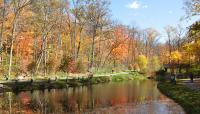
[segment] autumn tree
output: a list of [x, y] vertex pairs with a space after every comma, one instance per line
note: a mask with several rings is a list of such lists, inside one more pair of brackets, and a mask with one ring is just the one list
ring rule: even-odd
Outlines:
[[137, 63], [139, 66], [140, 70], [145, 72], [147, 69], [148, 61], [146, 56], [144, 55], [139, 55], [137, 59]]
[[186, 0], [185, 3], [185, 7], [184, 7], [186, 11], [186, 13], [188, 17], [195, 16], [199, 16], [200, 14], [200, 1], [198, 0]]
[[14, 0], [12, 4], [13, 8], [13, 13], [12, 11], [13, 15], [12, 27], [11, 34], [11, 39], [10, 43], [11, 41], [10, 48], [10, 55], [9, 64], [8, 77], [12, 76], [11, 75], [12, 66], [13, 54], [13, 49], [14, 43], [16, 39], [16, 34], [17, 34], [16, 32], [18, 31], [16, 31], [18, 23], [18, 18], [19, 20], [20, 15], [24, 8], [28, 6], [32, 1], [30, 0]]
[[165, 29], [167, 37], [168, 51], [169, 51], [168, 56], [168, 60], [169, 62], [167, 63], [171, 63], [171, 58], [170, 60], [171, 56], [170, 58], [172, 51], [174, 51], [174, 45], [175, 47], [174, 42], [176, 37], [175, 34], [175, 28], [172, 26], [166, 26]]
[[95, 52], [95, 40], [98, 35], [98, 32], [101, 32], [102, 29], [107, 27], [106, 26], [109, 24], [109, 7], [108, 9], [109, 5], [109, 2], [105, 0], [89, 0], [85, 3], [87, 3], [86, 8], [86, 12], [87, 26], [89, 27], [89, 31], [92, 39], [91, 50], [90, 68], [91, 70], [94, 66]]
[[119, 26], [114, 32], [114, 37], [116, 38], [112, 40], [114, 40], [112, 43], [111, 50], [112, 56], [114, 60], [114, 65], [115, 67], [115, 62], [117, 61], [121, 61], [125, 59], [128, 55], [128, 46], [126, 42], [128, 39], [128, 37], [125, 31], [125, 28]]
[[[72, 13], [74, 17], [74, 28], [73, 26], [74, 30], [73, 28], [74, 32], [74, 50], [73, 55], [74, 53], [75, 60], [79, 58], [79, 56], [83, 40], [83, 34], [84, 28], [87, 22], [86, 17], [86, 7], [83, 7], [86, 5], [87, 1], [88, 0], [73, 0], [73, 6]], [[76, 38], [78, 38], [77, 35], [79, 35], [79, 39]], [[77, 42], [78, 40], [78, 44], [76, 44]]]
[[[37, 75], [50, 76], [47, 74], [60, 72], [75, 73], [84, 72], [86, 67], [90, 70], [97, 71], [103, 69], [112, 68], [116, 66], [122, 69], [126, 69], [130, 67], [136, 69], [138, 65], [142, 71], [152, 67], [152, 71], [158, 68], [159, 61], [164, 64], [166, 61], [166, 55], [169, 54], [168, 49], [171, 49], [170, 53], [177, 50], [183, 55], [184, 51], [181, 47], [183, 42], [181, 32], [177, 32], [178, 30], [170, 32], [167, 44], [158, 43], [160, 35], [154, 28], [141, 29], [136, 27], [132, 27], [117, 23], [111, 20], [109, 14], [109, 7], [110, 3], [106, 0], [11, 0], [0, 0], [0, 49], [2, 62], [4, 57], [3, 69], [8, 69], [5, 67], [9, 66], [9, 76], [22, 70], [33, 75]], [[194, 53], [191, 55], [197, 57], [198, 40], [196, 40], [194, 44], [190, 44]], [[176, 36], [177, 40], [173, 40]], [[178, 49], [177, 46], [177, 41], [178, 43]]]
[[181, 53], [178, 51], [173, 51], [171, 54], [171, 59], [173, 63], [179, 63], [177, 62], [181, 60]]
[[0, 32], [0, 57], [1, 65], [3, 65], [3, 52], [4, 48], [3, 50], [4, 47], [3, 46], [4, 38], [3, 34], [4, 36], [3, 32], [4, 34], [4, 29], [5, 25], [4, 27], [6, 18], [7, 13], [6, 15], [7, 7], [6, 0], [2, 0], [0, 3], [0, 9], [1, 15], [0, 13], [1, 16], [0, 21], [1, 25]]
[[[58, 42], [58, 40], [62, 40], [59, 38], [62, 36], [56, 37], [61, 34], [59, 33], [57, 33], [58, 29], [61, 30], [60, 27], [60, 21], [61, 21], [59, 17], [61, 11], [60, 6], [61, 3], [58, 1], [50, 1], [37, 0], [36, 2], [35, 0], [32, 6], [32, 11], [33, 11], [35, 15], [34, 16], [35, 22], [34, 22], [36, 30], [34, 31], [38, 34], [35, 37], [39, 45], [36, 46], [38, 47], [34, 47], [39, 49], [36, 54], [38, 54], [36, 60], [37, 66], [36, 70], [37, 72], [41, 64], [42, 63], [44, 74], [46, 77], [47, 69], [47, 62], [51, 55], [49, 54], [53, 54], [53, 49], [57, 49], [58, 48], [53, 48], [53, 43], [50, 41], [55, 41], [54, 43]], [[61, 15], [60, 17], [62, 17]]]
[[159, 70], [161, 66], [160, 59], [158, 56], [153, 56], [152, 60], [152, 64], [153, 64], [151, 68], [152, 70], [152, 72], [158, 71]]

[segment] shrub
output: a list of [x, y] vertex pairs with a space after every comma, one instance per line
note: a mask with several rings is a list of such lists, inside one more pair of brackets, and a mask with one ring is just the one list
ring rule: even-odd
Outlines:
[[141, 55], [139, 55], [137, 61], [138, 64], [140, 69], [142, 72], [146, 72], [148, 61], [146, 57], [147, 56]]
[[59, 68], [59, 70], [61, 70], [63, 72], [71, 73], [75, 72], [76, 68], [75, 62], [72, 57], [68, 56], [64, 56], [61, 61]]
[[57, 64], [58, 64], [57, 60], [53, 58], [50, 58], [47, 62], [46, 66], [47, 68], [48, 74], [55, 72], [56, 68], [57, 68]]
[[76, 72], [81, 73], [81, 72], [85, 72], [85, 68], [84, 64], [80, 61], [79, 60], [76, 64]]
[[33, 63], [32, 61], [29, 65], [28, 63], [27, 70], [27, 71], [31, 73], [32, 74], [34, 74], [36, 71], [36, 66], [37, 68], [36, 63], [34, 60]]
[[196, 76], [200, 75], [200, 69], [198, 68], [190, 68], [189, 71], [189, 73], [192, 73]]
[[5, 67], [0, 67], [0, 74], [2, 75], [6, 73], [6, 71]]
[[128, 66], [128, 70], [133, 70], [134, 69], [132, 64], [129, 64]]

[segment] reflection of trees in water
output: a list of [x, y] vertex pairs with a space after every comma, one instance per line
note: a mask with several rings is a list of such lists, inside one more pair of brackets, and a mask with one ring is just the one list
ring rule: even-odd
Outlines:
[[[75, 92], [75, 89], [71, 88], [70, 87], [67, 91], [63, 92], [62, 97], [63, 98], [58, 100], [58, 101], [61, 105], [63, 113], [64, 112], [75, 112], [76, 111], [76, 107], [74, 105], [76, 104], [75, 100], [75, 96], [71, 95]], [[74, 97], [71, 97], [72, 96]]]
[[34, 112], [43, 113], [41, 114], [45, 113], [46, 109], [46, 104], [47, 106], [48, 102], [46, 99], [48, 98], [45, 98], [45, 94], [44, 96], [45, 92], [43, 94], [43, 92], [36, 91], [34, 92], [33, 92], [31, 100], [29, 105], [30, 107], [33, 111]]
[[70, 88], [66, 91], [63, 94], [62, 99], [59, 99], [59, 101], [62, 107], [63, 107], [63, 111], [66, 112], [73, 112], [80, 113], [86, 111], [88, 109], [92, 109], [92, 107], [94, 107], [91, 98], [92, 100], [93, 94], [92, 96], [93, 92], [92, 94], [92, 88], [88, 87], [80, 87], [76, 88]]
[[[85, 87], [81, 87], [77, 88], [72, 88], [60, 90], [53, 90], [50, 92], [45, 91], [43, 92], [37, 91], [33, 92], [31, 100], [29, 106], [29, 108], [33, 110], [33, 112], [42, 113], [56, 113], [77, 112], [82, 112], [86, 110], [84, 109], [88, 109], [92, 107], [93, 106], [88, 105], [90, 101], [90, 100], [88, 97], [93, 95], [86, 94], [88, 93], [88, 89]], [[91, 92], [90, 94], [92, 94]]]
[[1, 100], [0, 105], [1, 113], [8, 113], [12, 112], [11, 107], [12, 107], [11, 100], [11, 93], [9, 92], [7, 93], [6, 93], [1, 96], [4, 96], [0, 98], [0, 102]]
[[[53, 113], [58, 112], [62, 113], [69, 112], [75, 112], [79, 113], [92, 110], [98, 108], [115, 106], [128, 103], [137, 102], [143, 102], [143, 101], [148, 99], [147, 96], [146, 92], [140, 92], [143, 91], [147, 91], [147, 93], [153, 89], [145, 89], [145, 87], [141, 86], [140, 87], [140, 83], [125, 83], [119, 84], [118, 82], [115, 86], [115, 84], [100, 85], [92, 86], [85, 87], [71, 88], [60, 90], [51, 90], [49, 93], [47, 90], [43, 91], [34, 91], [30, 96], [29, 100], [30, 98], [29, 104], [25, 104], [21, 105], [22, 108], [27, 107], [36, 113]], [[23, 100], [27, 99], [25, 95], [20, 94], [21, 98], [19, 98], [23, 103], [24, 101]], [[142, 84], [146, 86], [152, 86], [147, 84], [143, 83]], [[12, 101], [16, 103], [20, 101]]]
[[1, 103], [0, 110], [0, 114], [10, 114], [17, 113], [30, 112], [29, 107], [28, 109], [24, 103], [23, 102], [23, 98], [22, 100], [20, 96], [15, 94], [11, 92], [6, 92], [8, 93], [3, 93], [3, 94], [0, 98], [1, 98], [0, 101], [1, 101], [0, 105]]
[[[17, 112], [21, 113], [26, 112], [40, 114], [59, 113], [57, 114], [70, 113], [80, 113], [93, 111], [101, 109], [111, 109], [114, 107], [122, 106], [121, 109], [125, 108], [125, 110], [130, 110], [123, 106], [131, 104], [133, 109], [135, 105], [142, 105], [140, 106], [147, 105], [146, 110], [153, 108], [153, 111], [157, 106], [157, 104], [148, 105], [148, 103], [159, 100], [166, 100], [167, 98], [161, 94], [157, 89], [155, 82], [147, 81], [143, 81], [135, 82], [128, 82], [116, 83], [104, 84], [89, 86], [78, 87], [74, 88], [70, 88], [59, 90], [53, 90], [49, 91], [47, 90], [43, 91], [23, 92], [16, 95], [10, 92], [10, 98], [8, 93], [3, 94], [0, 98], [1, 102], [0, 103], [1, 108], [0, 113], [4, 114], [9, 113], [9, 108], [13, 112]], [[166, 110], [170, 110], [169, 108]], [[8, 107], [11, 106], [11, 108]]]
[[31, 100], [29, 106], [31, 110], [32, 108], [32, 111], [38, 113], [42, 114], [55, 113], [55, 112], [57, 113], [61, 111], [62, 110], [58, 109], [60, 107], [58, 103], [57, 104], [57, 100], [56, 98], [60, 99], [59, 98], [63, 99], [61, 98], [63, 97], [56, 96], [56, 92], [53, 90], [50, 92], [47, 91], [49, 90], [46, 90], [42, 92], [41, 91], [37, 91], [33, 92]]

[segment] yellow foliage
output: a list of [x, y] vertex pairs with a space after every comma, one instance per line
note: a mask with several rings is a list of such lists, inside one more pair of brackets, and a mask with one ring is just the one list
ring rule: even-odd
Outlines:
[[171, 59], [172, 61], [176, 61], [181, 60], [182, 55], [181, 54], [179, 51], [175, 51], [171, 53]]
[[183, 47], [183, 48], [186, 52], [190, 52], [191, 53], [193, 49], [193, 44], [192, 44], [188, 43], [190, 44], [185, 44]]
[[144, 55], [140, 55], [139, 54], [138, 59], [137, 61], [140, 68], [141, 69], [146, 69], [147, 67], [148, 61], [146, 56]]
[[197, 42], [189, 43], [184, 45], [183, 48], [187, 53], [194, 55], [198, 55], [200, 51], [199, 52], [200, 46], [200, 40], [195, 41]]
[[199, 40], [193, 45], [195, 45], [195, 49], [198, 51], [199, 51], [200, 45], [200, 40]]
[[155, 71], [159, 70], [160, 66], [160, 60], [158, 56], [153, 56], [152, 60], [153, 68], [151, 68]]

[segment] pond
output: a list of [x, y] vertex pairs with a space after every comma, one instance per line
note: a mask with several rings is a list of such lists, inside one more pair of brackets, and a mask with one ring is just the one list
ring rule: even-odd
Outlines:
[[81, 113], [88, 114], [185, 114], [183, 110], [179, 105], [162, 94], [161, 94], [157, 88], [157, 83], [150, 80], [140, 81], [118, 82], [114, 82], [103, 84], [88, 86], [77, 87], [64, 89], [56, 89], [40, 91], [38, 90], [35, 91], [21, 92], [17, 94], [11, 92], [5, 93], [0, 93], [0, 114], [60, 114], [83, 114]]

